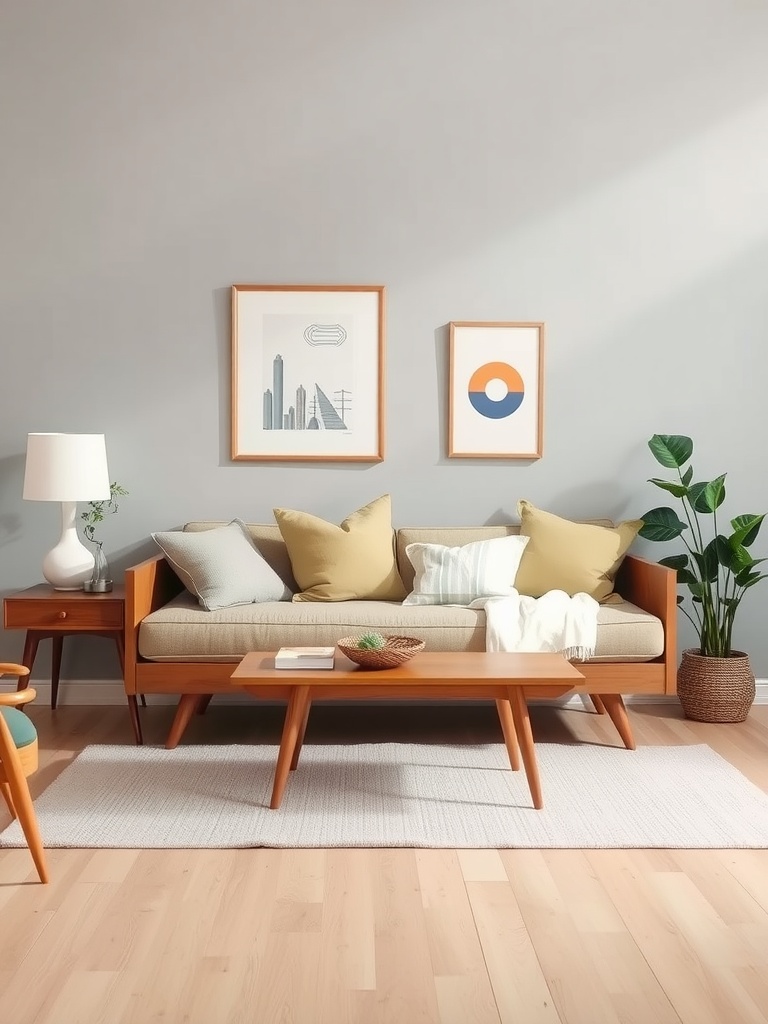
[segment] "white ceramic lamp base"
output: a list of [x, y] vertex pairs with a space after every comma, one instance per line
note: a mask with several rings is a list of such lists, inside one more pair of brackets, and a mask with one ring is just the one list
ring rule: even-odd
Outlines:
[[81, 542], [78, 536], [76, 526], [76, 514], [77, 506], [75, 502], [62, 502], [62, 533], [58, 543], [44, 558], [42, 568], [45, 579], [57, 590], [81, 590], [85, 581], [91, 578], [94, 566], [94, 556]]

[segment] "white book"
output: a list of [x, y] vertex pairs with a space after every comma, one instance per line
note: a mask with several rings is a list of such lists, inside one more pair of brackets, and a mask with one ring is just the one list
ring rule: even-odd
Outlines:
[[335, 647], [283, 647], [279, 649], [275, 657], [275, 669], [333, 669], [334, 663]]

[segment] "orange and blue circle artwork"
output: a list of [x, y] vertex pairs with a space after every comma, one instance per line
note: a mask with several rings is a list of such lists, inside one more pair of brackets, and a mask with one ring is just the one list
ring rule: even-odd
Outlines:
[[481, 416], [491, 419], [503, 419], [514, 413], [522, 404], [525, 394], [524, 382], [519, 372], [506, 362], [493, 361], [480, 366], [471, 376], [468, 387], [468, 395], [471, 405]]

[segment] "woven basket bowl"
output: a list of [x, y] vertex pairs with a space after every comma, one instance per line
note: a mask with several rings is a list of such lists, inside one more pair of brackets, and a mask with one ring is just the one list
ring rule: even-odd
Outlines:
[[337, 645], [342, 654], [357, 664], [367, 669], [384, 669], [395, 668], [411, 659], [414, 655], [424, 648], [425, 642], [419, 639], [403, 636], [385, 636], [386, 644], [383, 648], [375, 649], [361, 649], [356, 646], [358, 638], [351, 636], [338, 640]]

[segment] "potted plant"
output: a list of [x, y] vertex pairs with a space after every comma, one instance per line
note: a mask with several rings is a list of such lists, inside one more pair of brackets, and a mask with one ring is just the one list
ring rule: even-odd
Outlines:
[[664, 468], [676, 471], [677, 478], [672, 480], [653, 478], [648, 481], [680, 500], [684, 520], [670, 507], [655, 508], [644, 514], [640, 536], [653, 541], [682, 540], [687, 552], [662, 558], [659, 563], [676, 570], [678, 583], [687, 588], [691, 601], [690, 610], [685, 604], [685, 595], [678, 595], [678, 604], [696, 629], [700, 647], [684, 650], [678, 674], [678, 695], [686, 717], [706, 722], [738, 722], [746, 718], [755, 696], [755, 683], [747, 654], [732, 648], [732, 635], [736, 614], [745, 592], [767, 577], [755, 568], [766, 559], [754, 559], [749, 550], [758, 535], [765, 514], [744, 514], [730, 520], [730, 533], [719, 532], [718, 512], [725, 498], [725, 473], [709, 481], [694, 482], [694, 468], [688, 464], [693, 452], [693, 442], [688, 436], [655, 434], [647, 443], [653, 455]]
[[103, 541], [96, 539], [95, 532], [97, 525], [104, 521], [106, 516], [118, 512], [119, 506], [116, 499], [129, 493], [116, 482], [111, 482], [110, 487], [110, 499], [89, 501], [87, 510], [81, 513], [80, 517], [86, 524], [83, 529], [86, 540], [95, 545], [94, 560], [94, 567], [91, 579], [84, 582], [83, 589], [88, 592], [97, 593], [110, 592], [113, 587], [108, 563], [103, 551]]

